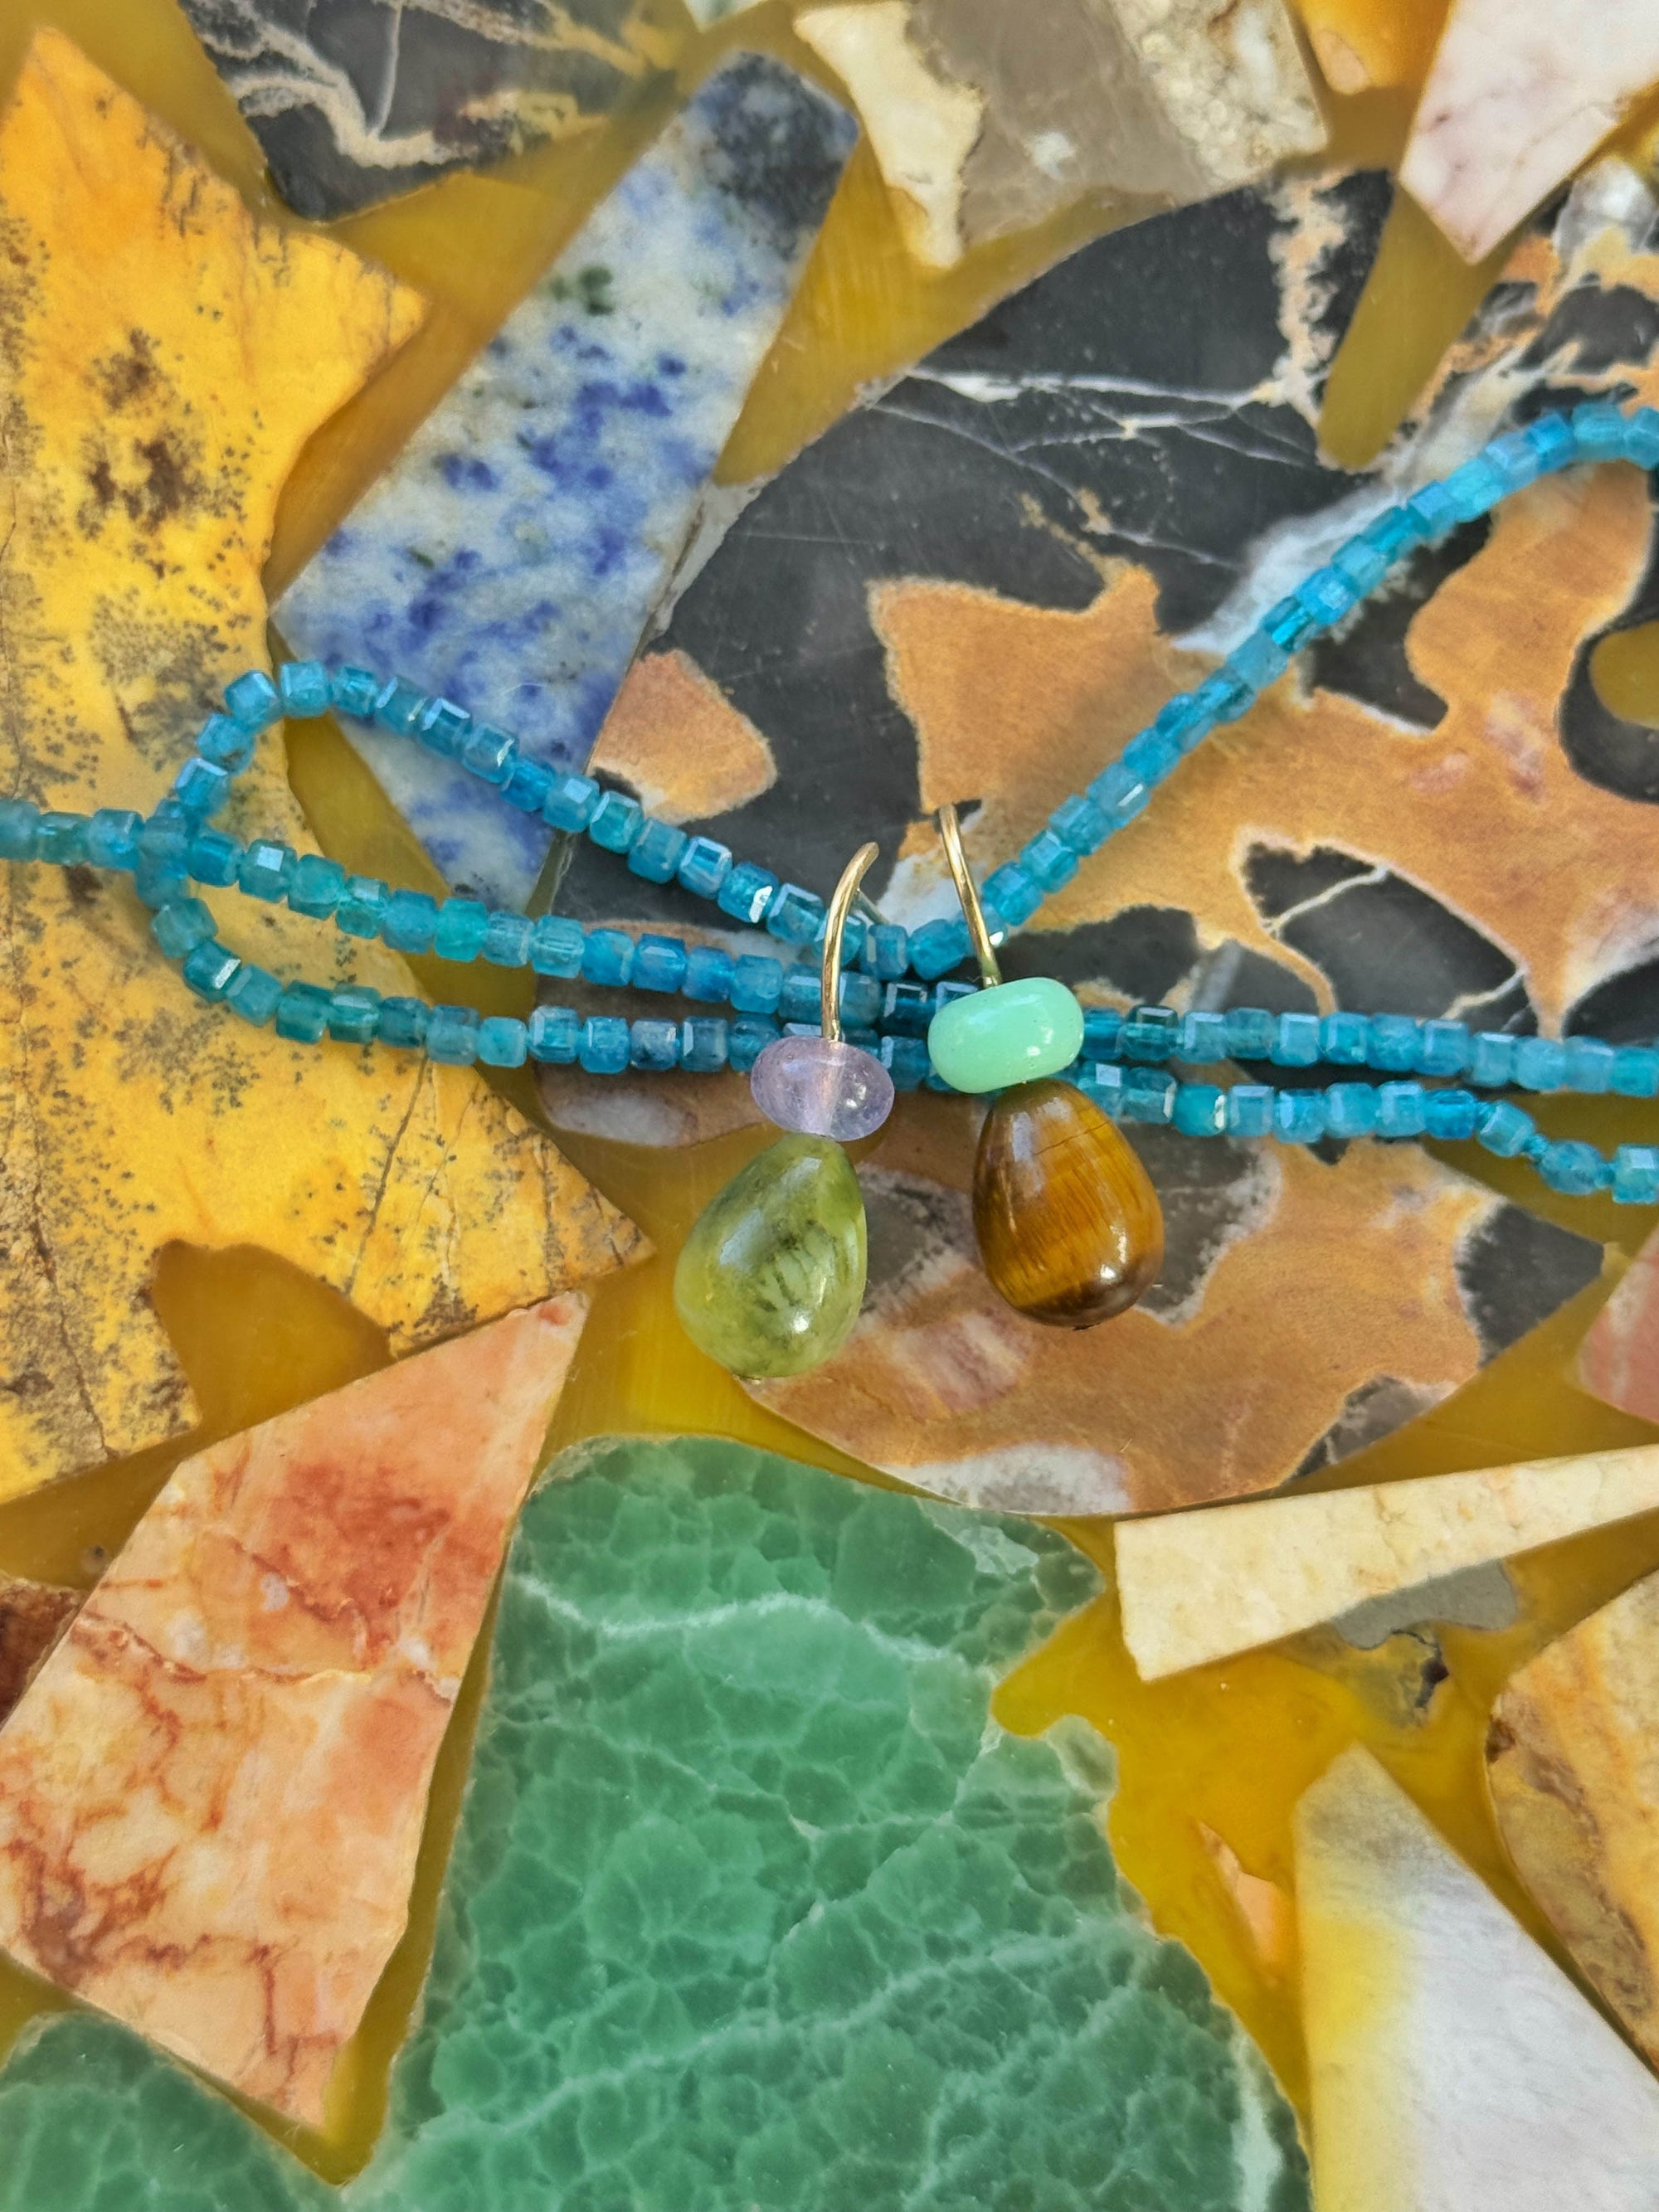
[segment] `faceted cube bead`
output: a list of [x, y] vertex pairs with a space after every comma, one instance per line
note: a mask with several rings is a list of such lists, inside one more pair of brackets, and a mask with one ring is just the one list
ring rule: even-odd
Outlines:
[[1403, 506], [1397, 505], [1386, 509], [1364, 529], [1355, 542], [1374, 546], [1387, 556], [1390, 564], [1419, 542], [1419, 533], [1415, 521]]
[[1358, 603], [1358, 592], [1348, 578], [1329, 565], [1314, 572], [1297, 589], [1295, 595], [1323, 627], [1335, 623]]
[[1377, 1135], [1395, 1139], [1420, 1136], [1425, 1132], [1426, 1115], [1426, 1092], [1421, 1083], [1410, 1081], [1383, 1084], [1377, 1090]]
[[578, 1045], [578, 1057], [582, 1068], [590, 1074], [620, 1074], [629, 1066], [631, 1054], [631, 1038], [629, 1022], [617, 1017], [594, 1016], [583, 1022]]
[[916, 974], [926, 981], [934, 981], [961, 963], [967, 957], [970, 948], [966, 924], [960, 916], [929, 921], [910, 934], [911, 963]]
[[1242, 1138], [1257, 1138], [1271, 1134], [1273, 1124], [1275, 1092], [1271, 1086], [1255, 1085], [1234, 1085], [1227, 1092], [1227, 1134]]
[[837, 994], [838, 1011], [844, 1026], [850, 1030], [856, 1028], [873, 1028], [881, 1016], [882, 988], [873, 979], [860, 973], [843, 970], [839, 978]]
[[1224, 662], [1224, 670], [1231, 678], [1258, 693], [1268, 688], [1289, 666], [1289, 654], [1265, 624], [1249, 635]]
[[[244, 848], [240, 841], [224, 832], [204, 828], [191, 839], [185, 854], [186, 873], [198, 882], [216, 887], [228, 887], [237, 882]], [[92, 849], [92, 824], [88, 824], [88, 858], [97, 859]]]
[[1200, 1010], [1188, 1012], [1182, 1018], [1178, 1057], [1196, 1066], [1215, 1065], [1227, 1058], [1226, 1024], [1224, 1015], [1218, 1012]]
[[256, 737], [232, 717], [220, 713], [209, 715], [196, 739], [196, 750], [202, 759], [233, 775], [242, 772], [251, 764], [256, 750]]
[[1325, 1094], [1327, 1126], [1331, 1135], [1346, 1139], [1367, 1137], [1375, 1132], [1377, 1121], [1377, 1101], [1375, 1088], [1363, 1083], [1340, 1083], [1330, 1085]]
[[256, 963], [242, 962], [225, 988], [222, 1000], [241, 1018], [253, 1027], [262, 1027], [271, 1020], [281, 998], [283, 987], [276, 976]]
[[1065, 800], [1050, 817], [1048, 829], [1076, 854], [1086, 857], [1097, 850], [1109, 834], [1109, 825], [1103, 813], [1086, 797], [1075, 795]]
[[526, 1024], [514, 1017], [494, 1016], [478, 1021], [476, 1042], [477, 1059], [483, 1065], [514, 1068], [524, 1064], [527, 1055], [527, 1031]]
[[636, 942], [632, 970], [632, 982], [637, 989], [662, 993], [677, 993], [683, 988], [687, 965], [687, 949], [679, 940], [663, 935], [644, 934]]
[[890, 1036], [882, 1038], [878, 1055], [891, 1077], [896, 1091], [912, 1091], [925, 1083], [931, 1067], [924, 1041], [908, 1036]]
[[935, 1014], [959, 1000], [973, 997], [980, 987], [976, 984], [953, 979], [945, 979], [935, 984], [933, 992], [933, 1003]]
[[1321, 1050], [1321, 1024], [1319, 1017], [1308, 1013], [1288, 1012], [1279, 1015], [1270, 1058], [1275, 1065], [1297, 1067], [1312, 1066], [1319, 1060]]
[[1552, 411], [1535, 417], [1521, 434], [1532, 447], [1543, 470], [1552, 470], [1570, 465], [1579, 458], [1577, 441], [1571, 419], [1560, 411]]
[[543, 1005], [533, 1011], [527, 1024], [527, 1048], [530, 1057], [541, 1063], [554, 1065], [571, 1065], [577, 1058], [581, 1025], [580, 1018], [571, 1008]]
[[1082, 1058], [1091, 1061], [1116, 1058], [1120, 1049], [1124, 1016], [1114, 1007], [1085, 1007], [1084, 1014], [1084, 1041], [1080, 1050]]
[[441, 1064], [464, 1066], [474, 1064], [478, 1054], [479, 1018], [472, 1008], [456, 1005], [444, 1004], [432, 1006], [428, 1012], [425, 1048], [428, 1058]]
[[679, 1064], [690, 1073], [711, 1073], [723, 1070], [727, 1063], [727, 1024], [723, 1018], [703, 1016], [689, 1018], [680, 1025], [679, 1045]]
[[[1119, 1027], [1118, 1050], [1126, 1060], [1152, 1063], [1166, 1061], [1175, 1054], [1181, 1042], [1182, 1018], [1175, 1010], [1158, 1005], [1146, 1005], [1134, 1006]], [[1084, 1026], [1084, 1049], [1088, 1047], [1088, 1018], [1085, 1014]]]
[[1327, 1133], [1327, 1110], [1324, 1093], [1317, 1090], [1286, 1090], [1277, 1092], [1273, 1108], [1274, 1132], [1282, 1141], [1310, 1145], [1320, 1140]]
[[554, 772], [541, 764], [521, 757], [517, 759], [501, 789], [503, 799], [519, 810], [531, 815], [544, 814], [545, 802], [555, 778]]
[[782, 884], [774, 893], [764, 915], [764, 926], [769, 933], [786, 942], [801, 945], [810, 945], [824, 923], [823, 902], [801, 887], [793, 884]]
[[431, 951], [435, 936], [439, 914], [439, 902], [427, 895], [406, 889], [397, 889], [389, 895], [381, 925], [381, 936], [387, 945], [398, 951], [418, 954]]
[[538, 974], [570, 980], [580, 975], [586, 945], [586, 933], [580, 924], [564, 917], [545, 916], [538, 919], [530, 934], [528, 953], [530, 964]]
[[781, 1034], [777, 1024], [763, 1017], [750, 1016], [732, 1022], [728, 1027], [728, 1055], [730, 1066], [738, 1073], [749, 1073], [762, 1051]]
[[1367, 1063], [1378, 1071], [1403, 1073], [1413, 1068], [1420, 1050], [1421, 1034], [1419, 1023], [1409, 1017], [1386, 1014], [1371, 1017], [1367, 1024]]
[[645, 821], [644, 811], [638, 799], [619, 791], [607, 790], [602, 794], [586, 824], [588, 839], [601, 848], [617, 853], [628, 853], [642, 831]]
[[[100, 807], [88, 818], [87, 835], [88, 860], [99, 867], [130, 870], [136, 865], [138, 849], [138, 833], [143, 818], [135, 810]], [[0, 858], [23, 857], [9, 850], [3, 821], [9, 808], [19, 805], [21, 801], [0, 805]], [[228, 879], [198, 876], [198, 880], [234, 880], [234, 874]], [[219, 837], [222, 833], [204, 831], [203, 836]], [[189, 848], [192, 853], [199, 836]], [[33, 809], [27, 810], [32, 818]]]
[[1492, 441], [1484, 450], [1484, 459], [1501, 476], [1506, 490], [1514, 491], [1534, 481], [1541, 471], [1541, 464], [1536, 450], [1522, 432], [1512, 432]]
[[1617, 1202], [1645, 1205], [1659, 1202], [1659, 1147], [1621, 1144], [1613, 1154], [1612, 1194]]
[[1125, 746], [1119, 764], [1152, 787], [1164, 780], [1182, 757], [1180, 744], [1153, 724], [1135, 733]]
[[1197, 1136], [1208, 1136], [1224, 1133], [1226, 1127], [1226, 1093], [1217, 1085], [1198, 1083], [1183, 1083], [1177, 1087], [1173, 1119], [1175, 1127], [1182, 1133]]
[[1572, 410], [1572, 428], [1579, 453], [1587, 459], [1611, 458], [1623, 453], [1627, 421], [1621, 409], [1606, 401], [1584, 403]]
[[1613, 1047], [1592, 1038], [1573, 1037], [1565, 1040], [1565, 1080], [1568, 1088], [1590, 1096], [1606, 1092], [1611, 1086], [1611, 1076], [1615, 1056]]
[[1474, 1136], [1486, 1109], [1471, 1091], [1449, 1087], [1427, 1092], [1425, 1113], [1425, 1131], [1429, 1136], [1448, 1141], [1463, 1141]]
[[649, 1073], [665, 1073], [675, 1067], [678, 1063], [679, 1024], [668, 1019], [650, 1018], [634, 1020], [629, 1025], [629, 1061], [635, 1068]]
[[1260, 1060], [1269, 1058], [1277, 1036], [1277, 1019], [1272, 1013], [1258, 1008], [1237, 1008], [1229, 1010], [1224, 1018], [1228, 1054], [1231, 1057]]
[[242, 963], [237, 957], [216, 942], [209, 941], [197, 946], [185, 959], [181, 972], [187, 985], [198, 996], [213, 1004], [222, 1000], [226, 989]]
[[507, 969], [527, 965], [533, 924], [529, 917], [509, 911], [499, 910], [490, 913], [481, 949], [482, 957], [488, 963]]
[[696, 895], [711, 899], [717, 895], [732, 865], [732, 855], [729, 848], [710, 838], [700, 836], [690, 838], [680, 854], [676, 869], [677, 878], [682, 887]]
[[1236, 720], [1248, 710], [1255, 696], [1249, 687], [1233, 676], [1224, 665], [1196, 688], [1192, 696], [1195, 703], [1216, 722]]
[[441, 697], [429, 698], [417, 718], [414, 733], [425, 749], [441, 757], [459, 758], [471, 727], [471, 716], [455, 702]]
[[1547, 1144], [1537, 1163], [1539, 1175], [1548, 1188], [1565, 1195], [1582, 1196], [1592, 1194], [1602, 1187], [1605, 1162], [1595, 1146], [1575, 1140], [1559, 1140]]
[[509, 732], [486, 724], [473, 726], [462, 742], [459, 757], [465, 769], [485, 782], [499, 789], [508, 781], [517, 761], [517, 742]]
[[374, 672], [357, 666], [345, 665], [331, 672], [329, 680], [330, 698], [336, 710], [355, 720], [368, 720], [373, 717], [375, 703], [382, 687], [380, 679]]
[[1468, 1062], [1471, 1044], [1466, 1026], [1459, 1021], [1430, 1019], [1422, 1022], [1413, 1068], [1417, 1073], [1447, 1076], [1463, 1073]]
[[908, 933], [902, 927], [890, 924], [876, 924], [869, 927], [861, 955], [863, 964], [878, 981], [884, 982], [901, 979], [908, 973], [910, 963]]
[[85, 863], [88, 857], [86, 840], [88, 817], [76, 811], [49, 810], [40, 814], [37, 834], [37, 854], [40, 860], [64, 866]]
[[623, 987], [630, 981], [634, 955], [634, 941], [623, 932], [611, 929], [598, 929], [588, 932], [584, 949], [581, 974], [584, 980], [597, 986]]
[[1319, 628], [1317, 618], [1311, 610], [1292, 595], [1275, 603], [1263, 619], [1261, 629], [1286, 656], [1298, 650]]
[[325, 919], [332, 915], [345, 889], [346, 872], [339, 864], [321, 855], [302, 855], [297, 859], [289, 884], [288, 902], [292, 911], [314, 918]]
[[1610, 1088], [1621, 1095], [1642, 1097], [1659, 1096], [1659, 1052], [1650, 1047], [1626, 1046], [1616, 1048], [1610, 1074]]
[[1524, 1109], [1509, 1101], [1488, 1102], [1476, 1133], [1480, 1144], [1498, 1157], [1516, 1157], [1538, 1132], [1532, 1118]]
[[417, 686], [400, 678], [392, 678], [382, 686], [374, 702], [374, 719], [382, 729], [396, 736], [412, 737], [428, 702], [428, 695]]
[[389, 887], [378, 879], [349, 875], [334, 913], [335, 924], [343, 933], [366, 939], [379, 935], [390, 896]]
[[1389, 556], [1382, 548], [1360, 536], [1348, 541], [1334, 555], [1329, 566], [1363, 596], [1370, 592], [1383, 580], [1391, 564]]
[[1496, 1089], [1505, 1087], [1514, 1080], [1515, 1050], [1518, 1039], [1502, 1032], [1479, 1032], [1471, 1039], [1468, 1068], [1468, 1080], [1478, 1088]]
[[1521, 1039], [1516, 1045], [1514, 1065], [1515, 1080], [1528, 1090], [1541, 1092], [1560, 1089], [1565, 1082], [1566, 1069], [1566, 1053], [1562, 1044], [1555, 1040], [1535, 1036]]
[[1087, 796], [1115, 829], [1122, 827], [1145, 809], [1152, 795], [1146, 782], [1120, 761], [1110, 765], [1087, 786]]
[[1122, 1118], [1123, 1100], [1127, 1081], [1127, 1071], [1122, 1065], [1115, 1063], [1085, 1064], [1079, 1077], [1079, 1088], [1115, 1121]]
[[684, 956], [684, 972], [680, 988], [685, 996], [699, 1002], [719, 1003], [728, 1000], [735, 972], [734, 958], [721, 947], [697, 945], [686, 949]]
[[137, 837], [139, 858], [156, 870], [182, 872], [188, 845], [198, 826], [176, 802], [163, 800], [141, 824]]
[[324, 665], [312, 659], [288, 662], [278, 671], [278, 685], [283, 713], [296, 718], [314, 718], [327, 713], [331, 701], [329, 675]]
[[779, 1017], [784, 1023], [817, 1023], [822, 1011], [821, 978], [816, 968], [797, 963], [783, 969], [778, 1007]]
[[767, 956], [745, 955], [736, 960], [730, 995], [732, 1006], [742, 1014], [770, 1015], [779, 1007], [783, 982], [782, 963]]
[[450, 962], [466, 963], [477, 958], [484, 941], [489, 924], [489, 910], [481, 902], [464, 897], [451, 897], [441, 902], [433, 949], [439, 957]]
[[601, 799], [600, 787], [594, 780], [585, 775], [565, 774], [554, 775], [542, 804], [543, 818], [553, 828], [573, 834], [586, 830]]
[[[40, 812], [30, 802], [19, 799], [0, 800], [0, 860], [18, 861], [33, 860], [37, 855]], [[137, 842], [135, 834], [133, 856], [137, 858]]]
[[1149, 1124], [1168, 1124], [1173, 1120], [1179, 1085], [1174, 1076], [1147, 1066], [1125, 1066], [1119, 1111], [1124, 1120]]
[[325, 1032], [331, 1006], [331, 994], [325, 988], [295, 981], [284, 987], [277, 1004], [274, 1024], [277, 1035], [289, 1040], [314, 1044], [320, 1041]]
[[133, 876], [135, 893], [142, 902], [154, 910], [169, 899], [183, 894], [186, 887], [185, 873], [182, 866], [161, 863], [144, 854], [141, 852]]
[[1628, 458], [1641, 468], [1650, 471], [1659, 465], [1659, 412], [1651, 407], [1644, 407], [1636, 410], [1626, 423], [1626, 450]]
[[1369, 1036], [1369, 1021], [1364, 1014], [1340, 1011], [1323, 1018], [1321, 1024], [1321, 1057], [1333, 1065], [1358, 1066], [1366, 1065]]
[[664, 884], [674, 877], [682, 854], [689, 841], [685, 831], [653, 817], [647, 817], [627, 857], [628, 870], [646, 881]]
[[377, 1033], [380, 994], [369, 986], [349, 985], [337, 988], [331, 992], [328, 1025], [330, 1036], [337, 1041], [362, 1044], [372, 1043]]
[[1158, 735], [1173, 741], [1183, 756], [1194, 749], [1212, 727], [1212, 718], [1194, 693], [1176, 696], [1158, 714], [1152, 726]]
[[247, 847], [239, 865], [238, 883], [246, 894], [266, 902], [282, 901], [289, 885], [297, 856], [287, 845], [259, 839]]
[[230, 717], [246, 731], [256, 736], [276, 722], [282, 712], [280, 695], [269, 676], [259, 671], [250, 671], [228, 686], [224, 695], [225, 707]]
[[192, 948], [214, 938], [215, 919], [207, 906], [198, 898], [189, 896], [168, 902], [153, 915], [150, 930], [164, 955], [172, 959], [182, 959]]
[[1502, 471], [1482, 453], [1451, 472], [1440, 487], [1448, 499], [1453, 502], [1461, 519], [1468, 521], [1486, 513], [1500, 502], [1510, 487]]
[[720, 909], [737, 921], [753, 926], [759, 923], [778, 887], [778, 880], [770, 872], [749, 862], [736, 864], [727, 873], [715, 897]]
[[1045, 829], [1032, 838], [1018, 854], [1018, 864], [1047, 895], [1054, 893], [1068, 883], [1077, 872], [1079, 863], [1077, 852], [1051, 830]]
[[1446, 536], [1463, 520], [1457, 505], [1439, 483], [1430, 483], [1407, 502], [1407, 511], [1418, 524], [1426, 542], [1432, 542]]
[[199, 819], [216, 812], [228, 798], [231, 781], [226, 770], [195, 756], [185, 762], [174, 778], [173, 791], [181, 805]]
[[920, 1038], [924, 1038], [933, 1012], [933, 996], [926, 985], [918, 982], [897, 981], [887, 984], [884, 994], [881, 1016], [882, 1026], [890, 1034]]
[[382, 999], [376, 1014], [376, 1041], [389, 1046], [405, 1048], [418, 1048], [424, 1043], [429, 1009], [424, 1001], [410, 996], [392, 996]]
[[1043, 893], [1041, 884], [1017, 862], [1007, 862], [993, 872], [981, 888], [981, 900], [988, 908], [995, 908], [1010, 927], [1019, 927], [1030, 919], [1042, 902]]

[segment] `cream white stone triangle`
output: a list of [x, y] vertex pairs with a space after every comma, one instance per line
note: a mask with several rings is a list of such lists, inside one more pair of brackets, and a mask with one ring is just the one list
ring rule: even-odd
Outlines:
[[1303, 1796], [1296, 1814], [1296, 1869], [1304, 2024], [1310, 2064], [1316, 2204], [1319, 2212], [1648, 2212], [1659, 2203], [1659, 2082], [1364, 1750], [1355, 1746]]

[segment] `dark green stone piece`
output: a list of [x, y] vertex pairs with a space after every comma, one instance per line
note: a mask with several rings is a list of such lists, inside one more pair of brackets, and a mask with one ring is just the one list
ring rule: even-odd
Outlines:
[[387, 2130], [369, 2167], [341, 2192], [325, 2187], [221, 2098], [107, 2021], [59, 2014], [21, 2045], [0, 2078], [1, 2212], [1306, 2212], [1307, 2175], [1288, 2107], [1187, 1951], [1152, 1934], [1117, 1877], [1100, 1823], [1111, 1753], [1080, 1722], [1024, 1741], [989, 1721], [994, 1680], [1098, 1586], [1092, 1567], [1050, 1530], [890, 1494], [717, 1440], [579, 1446], [528, 1506], [503, 1581], [491, 1690], [451, 1867], [422, 2019], [395, 2071]]
[[758, 1154], [711, 1200], [694, 1225], [678, 1258], [674, 1283], [675, 1307], [684, 1329], [699, 1348], [736, 1375], [750, 1379], [797, 1375], [817, 1366], [841, 1348], [857, 1321], [866, 1279], [866, 1235], [862, 1195], [849, 1160], [839, 1145], [827, 1139], [791, 1133]]

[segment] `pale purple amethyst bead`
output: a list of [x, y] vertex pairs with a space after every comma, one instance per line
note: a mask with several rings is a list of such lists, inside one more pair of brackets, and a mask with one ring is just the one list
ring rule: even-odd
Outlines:
[[785, 1130], [848, 1142], [871, 1134], [888, 1119], [894, 1102], [894, 1085], [887, 1069], [872, 1054], [846, 1042], [805, 1034], [785, 1036], [768, 1045], [754, 1061], [750, 1078], [754, 1099], [769, 1119]]

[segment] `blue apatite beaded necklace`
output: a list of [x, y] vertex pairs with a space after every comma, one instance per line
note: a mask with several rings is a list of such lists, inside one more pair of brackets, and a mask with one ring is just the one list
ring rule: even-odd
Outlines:
[[[295, 1041], [386, 1044], [460, 1066], [577, 1065], [589, 1073], [748, 1071], [770, 1042], [820, 1028], [825, 903], [812, 893], [646, 811], [635, 798], [524, 757], [513, 736], [402, 679], [302, 660], [234, 680], [165, 799], [151, 814], [103, 808], [88, 816], [0, 801], [0, 858], [131, 872], [158, 943], [198, 997]], [[1659, 1048], [1469, 1030], [1464, 1023], [1388, 1015], [1194, 1012], [1151, 1006], [1085, 1011], [1083, 1050], [1066, 1074], [1116, 1121], [1170, 1126], [1190, 1136], [1269, 1137], [1308, 1146], [1328, 1137], [1474, 1139], [1497, 1157], [1526, 1157], [1552, 1190], [1640, 1204], [1659, 1201], [1659, 1146], [1621, 1145], [1609, 1158], [1587, 1143], [1548, 1139], [1504, 1090], [1659, 1096]], [[264, 732], [279, 720], [339, 712], [461, 763], [516, 808], [619, 856], [635, 876], [707, 899], [729, 923], [763, 929], [789, 950], [782, 959], [509, 911], [391, 886], [269, 839], [246, 843], [210, 825]], [[1659, 411], [1593, 402], [1495, 439], [1468, 463], [1381, 514], [1277, 605], [1207, 679], [1177, 697], [981, 888], [986, 923], [998, 940], [1025, 925], [1212, 731], [1239, 719], [1306, 642], [1340, 623], [1416, 549], [1434, 544], [1538, 477], [1580, 462], [1620, 459], [1659, 467]], [[369, 989], [287, 982], [225, 947], [192, 881], [289, 908], [397, 951], [683, 999], [724, 1012], [627, 1019], [544, 1004], [526, 1021]], [[897, 1089], [950, 1088], [932, 1067], [926, 1038], [935, 1015], [975, 986], [948, 979], [971, 950], [963, 916], [905, 928], [850, 914], [842, 941], [837, 1012], [847, 1039], [879, 1058]], [[1170, 1070], [1243, 1061], [1344, 1072], [1324, 1088], [1188, 1080]]]

